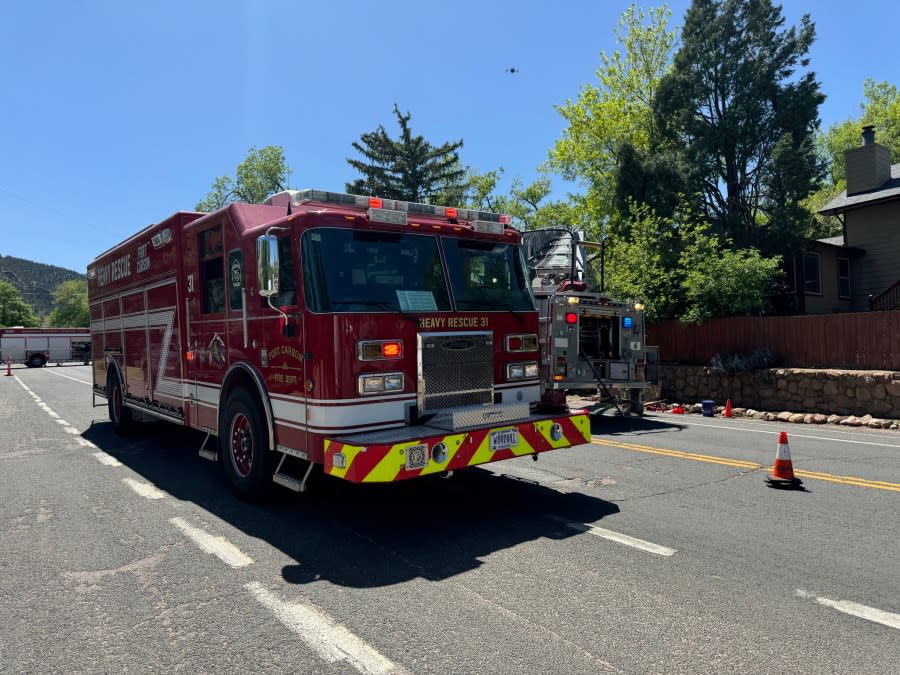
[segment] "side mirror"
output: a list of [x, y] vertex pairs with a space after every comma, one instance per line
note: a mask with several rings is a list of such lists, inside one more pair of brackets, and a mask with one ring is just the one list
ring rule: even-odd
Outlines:
[[257, 270], [258, 292], [261, 297], [271, 297], [279, 294], [279, 264], [278, 241], [276, 235], [263, 235], [257, 238]]

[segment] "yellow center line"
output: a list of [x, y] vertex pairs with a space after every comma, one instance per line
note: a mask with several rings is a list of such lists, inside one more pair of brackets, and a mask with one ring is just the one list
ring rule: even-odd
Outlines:
[[[722, 465], [751, 470], [757, 470], [767, 468], [755, 462], [743, 460], [726, 458], [702, 454], [613, 441], [593, 435], [590, 440], [596, 444], [641, 452]], [[840, 476], [819, 472], [794, 469], [795, 476], [860, 487], [900, 492], [900, 483], [893, 483], [849, 476]]]

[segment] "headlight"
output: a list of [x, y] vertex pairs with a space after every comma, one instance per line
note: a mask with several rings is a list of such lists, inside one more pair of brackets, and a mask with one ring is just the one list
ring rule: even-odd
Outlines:
[[404, 387], [404, 377], [402, 373], [388, 373], [384, 374], [366, 374], [358, 376], [358, 391], [360, 395], [375, 394], [385, 392], [391, 392], [402, 391]]
[[522, 363], [513, 363], [507, 365], [507, 380], [514, 380], [533, 379], [538, 377], [538, 366], [537, 362], [524, 362]]

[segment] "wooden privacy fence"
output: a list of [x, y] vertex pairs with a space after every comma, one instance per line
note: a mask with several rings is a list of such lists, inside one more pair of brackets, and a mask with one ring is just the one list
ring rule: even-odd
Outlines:
[[781, 366], [799, 368], [824, 368], [868, 370], [900, 370], [900, 310], [890, 311], [813, 315], [764, 317], [736, 317], [711, 320], [703, 325], [685, 325], [673, 320], [650, 325], [647, 329], [647, 344], [659, 345], [661, 362], [693, 364], [708, 364], [716, 354], [738, 353], [745, 354], [763, 346], [776, 353]]

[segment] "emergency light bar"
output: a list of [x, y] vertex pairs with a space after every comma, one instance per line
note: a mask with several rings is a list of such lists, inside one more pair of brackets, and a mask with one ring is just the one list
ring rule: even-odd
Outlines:
[[309, 202], [321, 202], [367, 209], [370, 220], [405, 225], [409, 216], [421, 216], [453, 219], [471, 222], [476, 231], [502, 235], [505, 226], [510, 224], [510, 215], [466, 209], [433, 205], [311, 189], [291, 191], [291, 203], [297, 205]]

